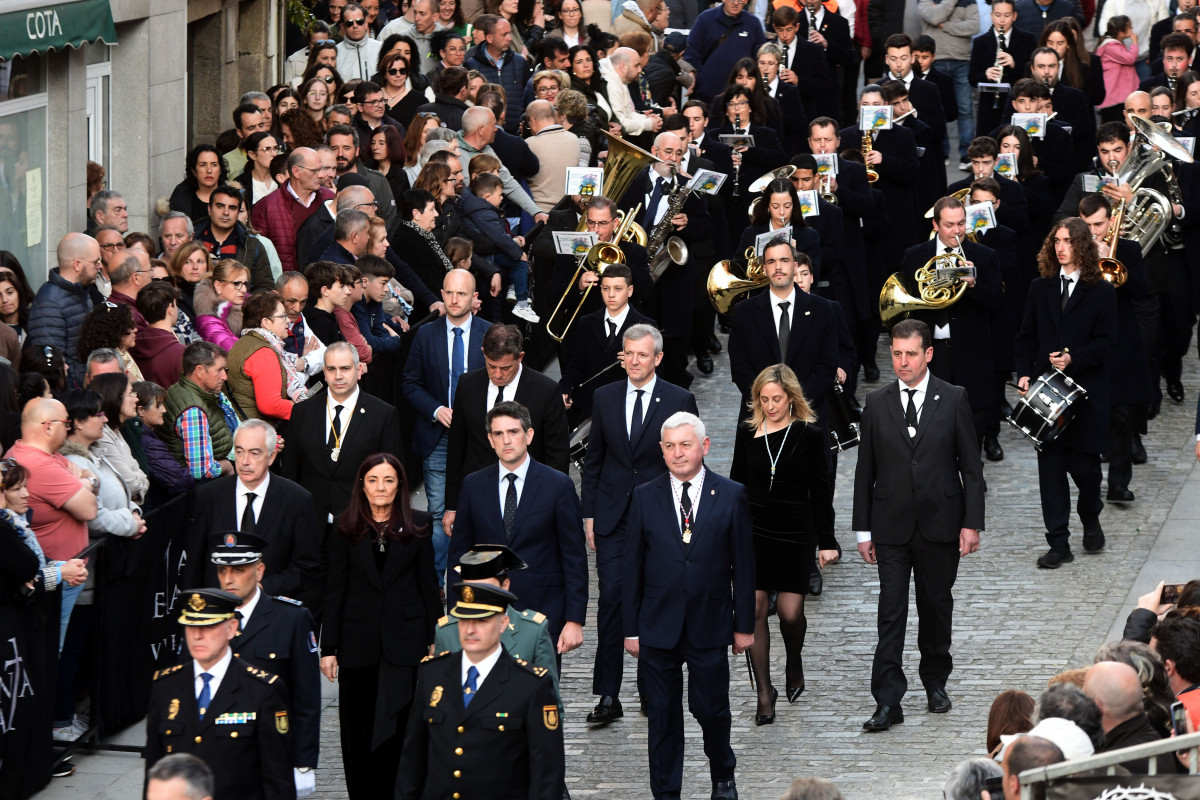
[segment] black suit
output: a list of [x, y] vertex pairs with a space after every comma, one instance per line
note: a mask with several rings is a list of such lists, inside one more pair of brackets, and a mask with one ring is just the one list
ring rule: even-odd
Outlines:
[[[989, 176], [996, 180], [1000, 187], [1000, 206], [996, 211], [997, 222], [1019, 234], [1029, 233], [1031, 221], [1029, 206], [1023, 186], [1017, 181], [994, 174]], [[955, 182], [947, 187], [947, 194], [970, 187], [976, 178], [972, 176]]]
[[1152, 400], [1147, 356], [1138, 322], [1138, 307], [1151, 293], [1140, 245], [1132, 240], [1118, 238], [1115, 256], [1126, 268], [1126, 282], [1116, 290], [1118, 330], [1112, 362], [1123, 366], [1110, 371], [1110, 440], [1108, 450], [1108, 485], [1110, 490], [1128, 489], [1132, 476], [1132, 437], [1138, 431], [1146, 406]]
[[661, 379], [655, 381], [652, 393], [643, 396], [643, 426], [636, 441], [631, 441], [626, 412], [627, 391], [633, 389], [627, 380], [598, 389], [581, 485], [583, 519], [592, 519], [600, 597], [597, 618], [597, 641], [592, 693], [601, 696], [618, 696], [622, 678], [623, 647], [621, 601], [622, 560], [626, 539], [626, 517], [634, 488], [663, 474], [666, 470], [658, 435], [663, 422], [678, 411], [699, 414], [693, 394]]
[[[577, 271], [578, 263], [576, 256], [566, 255], [555, 255], [553, 273], [549, 286], [549, 294], [555, 304], [565, 295], [559, 314], [553, 317], [553, 329], [561, 332], [583, 295], [579, 288]], [[654, 291], [654, 282], [649, 271], [646, 249], [634, 241], [623, 241], [619, 246], [633, 275], [634, 295], [630, 303], [645, 314], [646, 304]], [[604, 309], [598, 283], [588, 293], [579, 310], [580, 317]], [[542, 319], [549, 322], [551, 318], [548, 313]], [[569, 284], [574, 275], [576, 280]]]
[[572, 405], [568, 415], [573, 421], [580, 421], [592, 416], [593, 396], [598, 389], [610, 383], [627, 380], [617, 357], [623, 346], [623, 334], [632, 326], [638, 324], [654, 324], [654, 321], [630, 307], [623, 322], [610, 341], [607, 323], [607, 308], [591, 313], [577, 320], [569, 331], [562, 348], [562, 375], [559, 381], [560, 392], [571, 397]]
[[846, 279], [853, 300], [851, 307], [845, 309], [848, 322], [853, 326], [877, 313], [877, 291], [873, 298], [868, 288], [865, 245], [861, 223], [863, 219], [870, 219], [874, 213], [874, 201], [863, 165], [844, 160], [839, 155], [836, 196], [843, 215], [843, 262]]
[[[877, 132], [873, 147], [883, 155], [883, 160], [872, 168], [880, 177], [874, 186], [883, 192], [892, 224], [889, 244], [893, 251], [899, 253], [919, 240], [914, 224], [917, 186], [920, 176], [920, 166], [913, 133], [902, 125]], [[863, 132], [856, 125], [840, 131], [841, 149], [862, 150]], [[890, 273], [890, 268], [884, 267], [885, 272]], [[870, 287], [877, 291], [879, 286]]]
[[[467, 475], [497, 463], [497, 458], [487, 436], [485, 420], [488, 410], [487, 399], [490, 382], [485, 368], [471, 371], [460, 378], [453, 406], [453, 418], [449, 433], [447, 468], [446, 510], [456, 510], [462, 484]], [[514, 397], [511, 388], [505, 387], [504, 399], [518, 402], [529, 410], [535, 435], [528, 451], [535, 459], [565, 474], [569, 471], [569, 432], [564, 404], [556, 382], [539, 372], [521, 367], [519, 382]]]
[[147, 770], [166, 754], [189, 752], [213, 767], [215, 800], [294, 800], [296, 794], [292, 768], [291, 724], [279, 676], [258, 669], [233, 657], [201, 721], [197, 704], [196, 677], [193, 660], [156, 672], [146, 722], [146, 746], [144, 752]]
[[[313, 496], [299, 485], [279, 475], [270, 475], [265, 497], [261, 496], [261, 485], [254, 503], [256, 522], [253, 532], [270, 543], [264, 553], [263, 561], [266, 566], [262, 587], [269, 595], [294, 597], [309, 606], [320, 599], [314, 588], [318, 577], [323, 526], [316, 511]], [[237, 516], [235, 501], [240, 479], [235, 475], [228, 475], [199, 486], [196, 490], [195, 513], [188, 552], [192, 554], [189, 587], [217, 586], [216, 568], [206, 557], [206, 541], [212, 533], [240, 530], [240, 520]]]
[[[941, 157], [940, 146], [946, 135], [946, 121], [941, 102], [941, 98], [936, 86], [917, 77], [914, 71], [908, 86], [909, 100], [918, 111], [917, 118], [931, 129], [934, 141], [937, 145], [939, 162]], [[885, 76], [885, 80], [893, 77], [890, 72]]]
[[790, 154], [800, 152], [805, 148], [809, 121], [816, 116], [809, 111], [796, 87], [780, 79], [773, 96], [780, 105], [782, 128], [777, 130], [786, 152]]
[[946, 171], [941, 150], [941, 140], [935, 139], [932, 129], [921, 119], [909, 118], [899, 124], [912, 132], [918, 155], [920, 168], [920, 174], [913, 207], [916, 230], [920, 231], [926, 225], [924, 215], [942, 196], [948, 195]]
[[625, 637], [639, 637], [640, 676], [649, 719], [650, 786], [654, 798], [679, 798], [683, 772], [682, 665], [688, 664], [689, 708], [703, 730], [704, 748], [713, 782], [733, 779], [736, 760], [730, 745], [729, 671], [727, 649], [737, 635], [754, 632], [755, 571], [749, 503], [744, 487], [705, 468], [691, 523], [692, 541], [684, 543], [678, 506], [669, 473], [633, 490], [623, 562], [622, 611]]
[[[832, 79], [830, 69], [825, 57], [825, 51], [818, 45], [797, 34], [790, 49], [791, 55], [790, 63], [787, 63], [789, 50], [780, 42], [776, 41], [777, 45], [785, 50], [784, 59], [781, 69], [790, 69], [797, 77], [796, 88], [810, 119], [831, 109], [829, 91]], [[801, 137], [802, 141], [808, 135], [806, 130]]]
[[402, 744], [412, 702], [417, 665], [427, 653], [441, 609], [431, 533], [431, 517], [422, 511], [412, 511], [415, 531], [404, 531], [405, 538], [385, 543], [382, 555], [371, 531], [351, 542], [340, 527], [332, 542], [327, 608], [322, 635], [322, 655], [338, 658], [340, 692], [339, 717], [342, 733], [342, 753], [349, 792], [360, 797], [388, 797], [395, 786]]
[[[1074, 166], [1077, 160], [1072, 137], [1056, 119], [1048, 122], [1045, 128], [1045, 139], [1031, 138], [1031, 142], [1041, 170], [1049, 181], [1050, 193], [1054, 203], [1061, 202], [1075, 174]], [[1003, 121], [1004, 125], [1011, 124], [1011, 106]], [[993, 138], [997, 138], [999, 127], [989, 134]], [[1091, 156], [1088, 156], [1086, 164], [1092, 164]]]
[[312, 614], [294, 601], [275, 598], [260, 590], [258, 602], [248, 621], [243, 619], [238, 635], [231, 643], [235, 656], [255, 667], [277, 674], [283, 679], [285, 698], [295, 728], [293, 762], [295, 767], [318, 767], [321, 700], [319, 657]]
[[863, 408], [854, 488], [853, 529], [870, 533], [879, 567], [878, 640], [872, 669], [871, 692], [880, 706], [899, 707], [908, 687], [902, 664], [908, 604], [910, 574], [915, 573], [919, 620], [920, 677], [927, 692], [944, 688], [951, 671], [952, 589], [957, 576], [960, 530], [984, 528], [984, 490], [979, 452], [965, 391], [930, 374], [913, 436], [909, 435], [905, 414], [905, 399], [896, 380], [869, 394]]
[[957, 120], [958, 112], [953, 79], [947, 74], [938, 70], [931, 69], [928, 73], [922, 74], [920, 78], [935, 87], [938, 91], [945, 121], [949, 123]]
[[[995, 65], [998, 46], [998, 40], [994, 28], [972, 40], [968, 77], [969, 82], [974, 86], [984, 83], [1000, 82], [1011, 85], [1021, 78], [1026, 77], [1033, 50], [1038, 46], [1037, 38], [1025, 31], [1013, 28], [1006, 35], [1006, 52], [1013, 57], [1014, 67], [1003, 67], [1000, 81], [991, 81], [985, 73]], [[995, 95], [989, 94], [980, 95], [977, 113], [977, 131], [989, 130], [997, 125], [1009, 98], [1008, 94], [1000, 95], [998, 103]]]
[[419, 667], [414, 713], [410, 715], [394, 800], [442, 800], [460, 792], [466, 797], [484, 797], [496, 800], [557, 800], [562, 797], [565, 766], [561, 725], [554, 688], [543, 667], [516, 661], [501, 648], [500, 656], [468, 707], [463, 704], [462, 651], [433, 658]]
[[1017, 375], [1035, 380], [1050, 368], [1049, 353], [1069, 350], [1071, 362], [1064, 372], [1088, 391], [1087, 399], [1079, 404], [1077, 415], [1061, 437], [1038, 452], [1042, 510], [1051, 549], [1069, 553], [1070, 494], [1066, 479], [1069, 472], [1079, 489], [1078, 512], [1084, 526], [1097, 524], [1101, 510], [1099, 453], [1107, 448], [1110, 430], [1109, 363], [1119, 329], [1115, 289], [1102, 280], [1089, 284], [1077, 282], [1064, 310], [1061, 304], [1061, 284], [1058, 274], [1050, 278], [1037, 278], [1030, 286], [1023, 322], [1016, 344]]
[[[856, 67], [858, 60], [850, 33], [848, 21], [837, 13], [831, 13], [826, 8], [819, 23], [819, 31], [827, 40], [825, 56], [836, 91], [827, 93], [824, 114], [840, 121], [845, 121], [842, 105], [843, 71]], [[809, 25], [808, 14], [801, 8], [797, 38], [808, 41]]]
[[1077, 163], [1081, 163], [1095, 153], [1095, 144], [1096, 124], [1094, 107], [1082, 91], [1060, 83], [1053, 90], [1052, 98], [1053, 108], [1057, 113], [1057, 117], [1072, 128], [1071, 135], [1075, 143], [1075, 147]]

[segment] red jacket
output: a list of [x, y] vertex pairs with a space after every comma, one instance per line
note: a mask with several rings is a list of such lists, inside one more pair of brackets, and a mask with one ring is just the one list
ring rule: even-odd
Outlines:
[[334, 198], [334, 191], [324, 188], [319, 188], [313, 200], [306, 209], [290, 191], [290, 180], [277, 190], [254, 204], [251, 213], [252, 226], [274, 244], [284, 270], [297, 271], [305, 265], [297, 265], [296, 239], [299, 228], [324, 202]]

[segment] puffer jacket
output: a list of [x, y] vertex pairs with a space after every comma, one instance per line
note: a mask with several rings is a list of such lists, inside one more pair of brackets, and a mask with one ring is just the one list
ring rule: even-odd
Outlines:
[[[519, 55], [506, 49], [498, 69], [483, 51], [484, 45], [478, 45], [470, 50], [464, 62], [464, 67], [469, 70], [473, 69], [479, 71], [487, 82], [499, 84], [505, 91], [506, 97], [521, 99], [526, 75], [525, 60]], [[520, 102], [509, 102], [506, 107], [506, 116], [503, 127], [511, 133], [516, 134], [524, 108]]]
[[253, 227], [261, 235], [271, 240], [278, 254], [283, 271], [297, 271], [296, 237], [300, 227], [323, 203], [334, 198], [336, 193], [324, 187], [318, 189], [316, 196], [306, 209], [290, 192], [290, 180], [254, 205], [251, 214]]
[[49, 270], [48, 279], [39, 289], [31, 306], [27, 329], [27, 339], [40, 346], [50, 345], [56, 347], [64, 354], [68, 367], [68, 376], [73, 385], [81, 386], [84, 375], [84, 359], [75, 350], [82, 321], [92, 309], [89, 287], [67, 281], [60, 277], [59, 269]]
[[167, 446], [149, 426], [144, 426], [142, 432], [142, 444], [149, 467], [151, 505], [159, 504], [172, 497], [192, 489], [197, 481], [171, 454]]
[[193, 300], [197, 316], [196, 321], [197, 328], [204, 339], [221, 347], [228, 352], [239, 339], [242, 326], [242, 309], [234, 306], [227, 301], [221, 301], [216, 292], [211, 277], [196, 285]]

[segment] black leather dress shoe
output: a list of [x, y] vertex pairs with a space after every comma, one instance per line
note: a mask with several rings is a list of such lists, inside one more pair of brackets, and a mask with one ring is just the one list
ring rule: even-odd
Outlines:
[[1083, 536], [1083, 546], [1086, 553], [1093, 554], [1098, 553], [1104, 549], [1105, 543], [1105, 536], [1100, 524], [1097, 522], [1090, 524], [1085, 524]]
[[988, 461], [998, 462], [1004, 460], [1004, 452], [996, 437], [992, 436], [986, 436], [983, 444], [985, 455]]
[[888, 730], [892, 725], [903, 723], [904, 719], [901, 706], [885, 706], [881, 705], [876, 708], [873, 716], [863, 723], [863, 729], [875, 732]]
[[711, 796], [711, 800], [738, 800], [738, 795], [734, 778], [724, 781], [714, 781]]
[[1167, 383], [1167, 393], [1172, 400], [1177, 403], [1182, 403], [1185, 396], [1184, 388], [1181, 381], [1176, 380], [1172, 381], [1170, 379]]
[[717, 354], [723, 351], [722, 345], [715, 333], [710, 333], [708, 344], [708, 349], [711, 354]]
[[714, 362], [710, 354], [706, 353], [701, 353], [696, 356], [696, 367], [703, 375], [707, 376], [713, 374], [714, 370]]
[[1012, 417], [1013, 409], [1010, 403], [1006, 400], [1004, 400], [1000, 409], [1001, 418], [1006, 419]]
[[863, 365], [864, 377], [866, 381], [871, 382], [878, 381], [880, 378], [880, 372], [877, 366], [872, 362], [865, 362]]
[[1062, 564], [1072, 562], [1074, 558], [1073, 554], [1068, 551], [1051, 549], [1045, 554], [1036, 559], [1038, 568], [1053, 569], [1058, 569]]
[[1132, 463], [1136, 465], [1143, 465], [1147, 463], [1148, 458], [1147, 453], [1140, 434], [1135, 433], [1133, 437], [1133, 442], [1131, 456]]
[[1123, 503], [1131, 503], [1135, 501], [1135, 496], [1133, 492], [1127, 488], [1121, 489], [1115, 489], [1110, 487], [1106, 496], [1106, 500], [1110, 502]]
[[607, 724], [619, 718], [623, 717], [623, 710], [619, 698], [611, 696], [603, 696], [593, 711], [589, 713], [586, 719], [586, 723], [600, 725]]
[[928, 710], [932, 713], [947, 713], [953, 705], [944, 688], [935, 688], [927, 692], [928, 702]]

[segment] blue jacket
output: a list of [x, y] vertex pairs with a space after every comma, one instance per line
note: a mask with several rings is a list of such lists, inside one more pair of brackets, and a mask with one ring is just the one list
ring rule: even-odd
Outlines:
[[[465, 69], [479, 71], [487, 82], [499, 84], [505, 91], [506, 97], [514, 100], [522, 97], [526, 76], [526, 69], [524, 57], [506, 49], [498, 69], [483, 51], [486, 45], [478, 45], [469, 51], [464, 63]], [[505, 129], [512, 133], [517, 131], [525, 106], [517, 102], [508, 102], [506, 109]]]
[[[432, 452], [441, 437], [448, 430], [433, 416], [440, 406], [452, 407], [449, 396], [449, 353], [447, 347], [447, 323], [444, 317], [419, 327], [404, 366], [402, 391], [417, 413], [413, 434], [413, 451], [423, 458]], [[473, 316], [470, 327], [470, 342], [466, 343], [467, 371], [485, 367], [482, 351], [482, 338], [491, 323]]]
[[[523, 252], [506, 229], [499, 209], [486, 201], [465, 191], [460, 202], [460, 210], [466, 230], [482, 253], [500, 252], [514, 260], [520, 261]], [[486, 239], [490, 246], [480, 247], [480, 239]]]
[[398, 336], [391, 336], [383, 327], [387, 319], [382, 306], [382, 302], [371, 301], [365, 298], [353, 304], [351, 310], [360, 331], [367, 342], [375, 352], [398, 352], [402, 345], [402, 339]]
[[[704, 11], [698, 16], [687, 38], [688, 44], [683, 58], [689, 63], [700, 66], [691, 96], [711, 104], [715, 95], [723, 90], [735, 63], [742, 58], [755, 59], [757, 50], [766, 40], [761, 22], [751, 13], [743, 11], [736, 18], [726, 15], [721, 6]], [[724, 110], [713, 109], [710, 118], [714, 120], [724, 117]]]
[[31, 306], [27, 329], [28, 340], [40, 346], [49, 345], [56, 347], [62, 352], [68, 366], [68, 376], [73, 385], [81, 386], [84, 378], [84, 361], [87, 356], [76, 353], [76, 345], [82, 321], [93, 308], [88, 286], [69, 282], [60, 276], [59, 268], [49, 270], [48, 279], [39, 289]]

